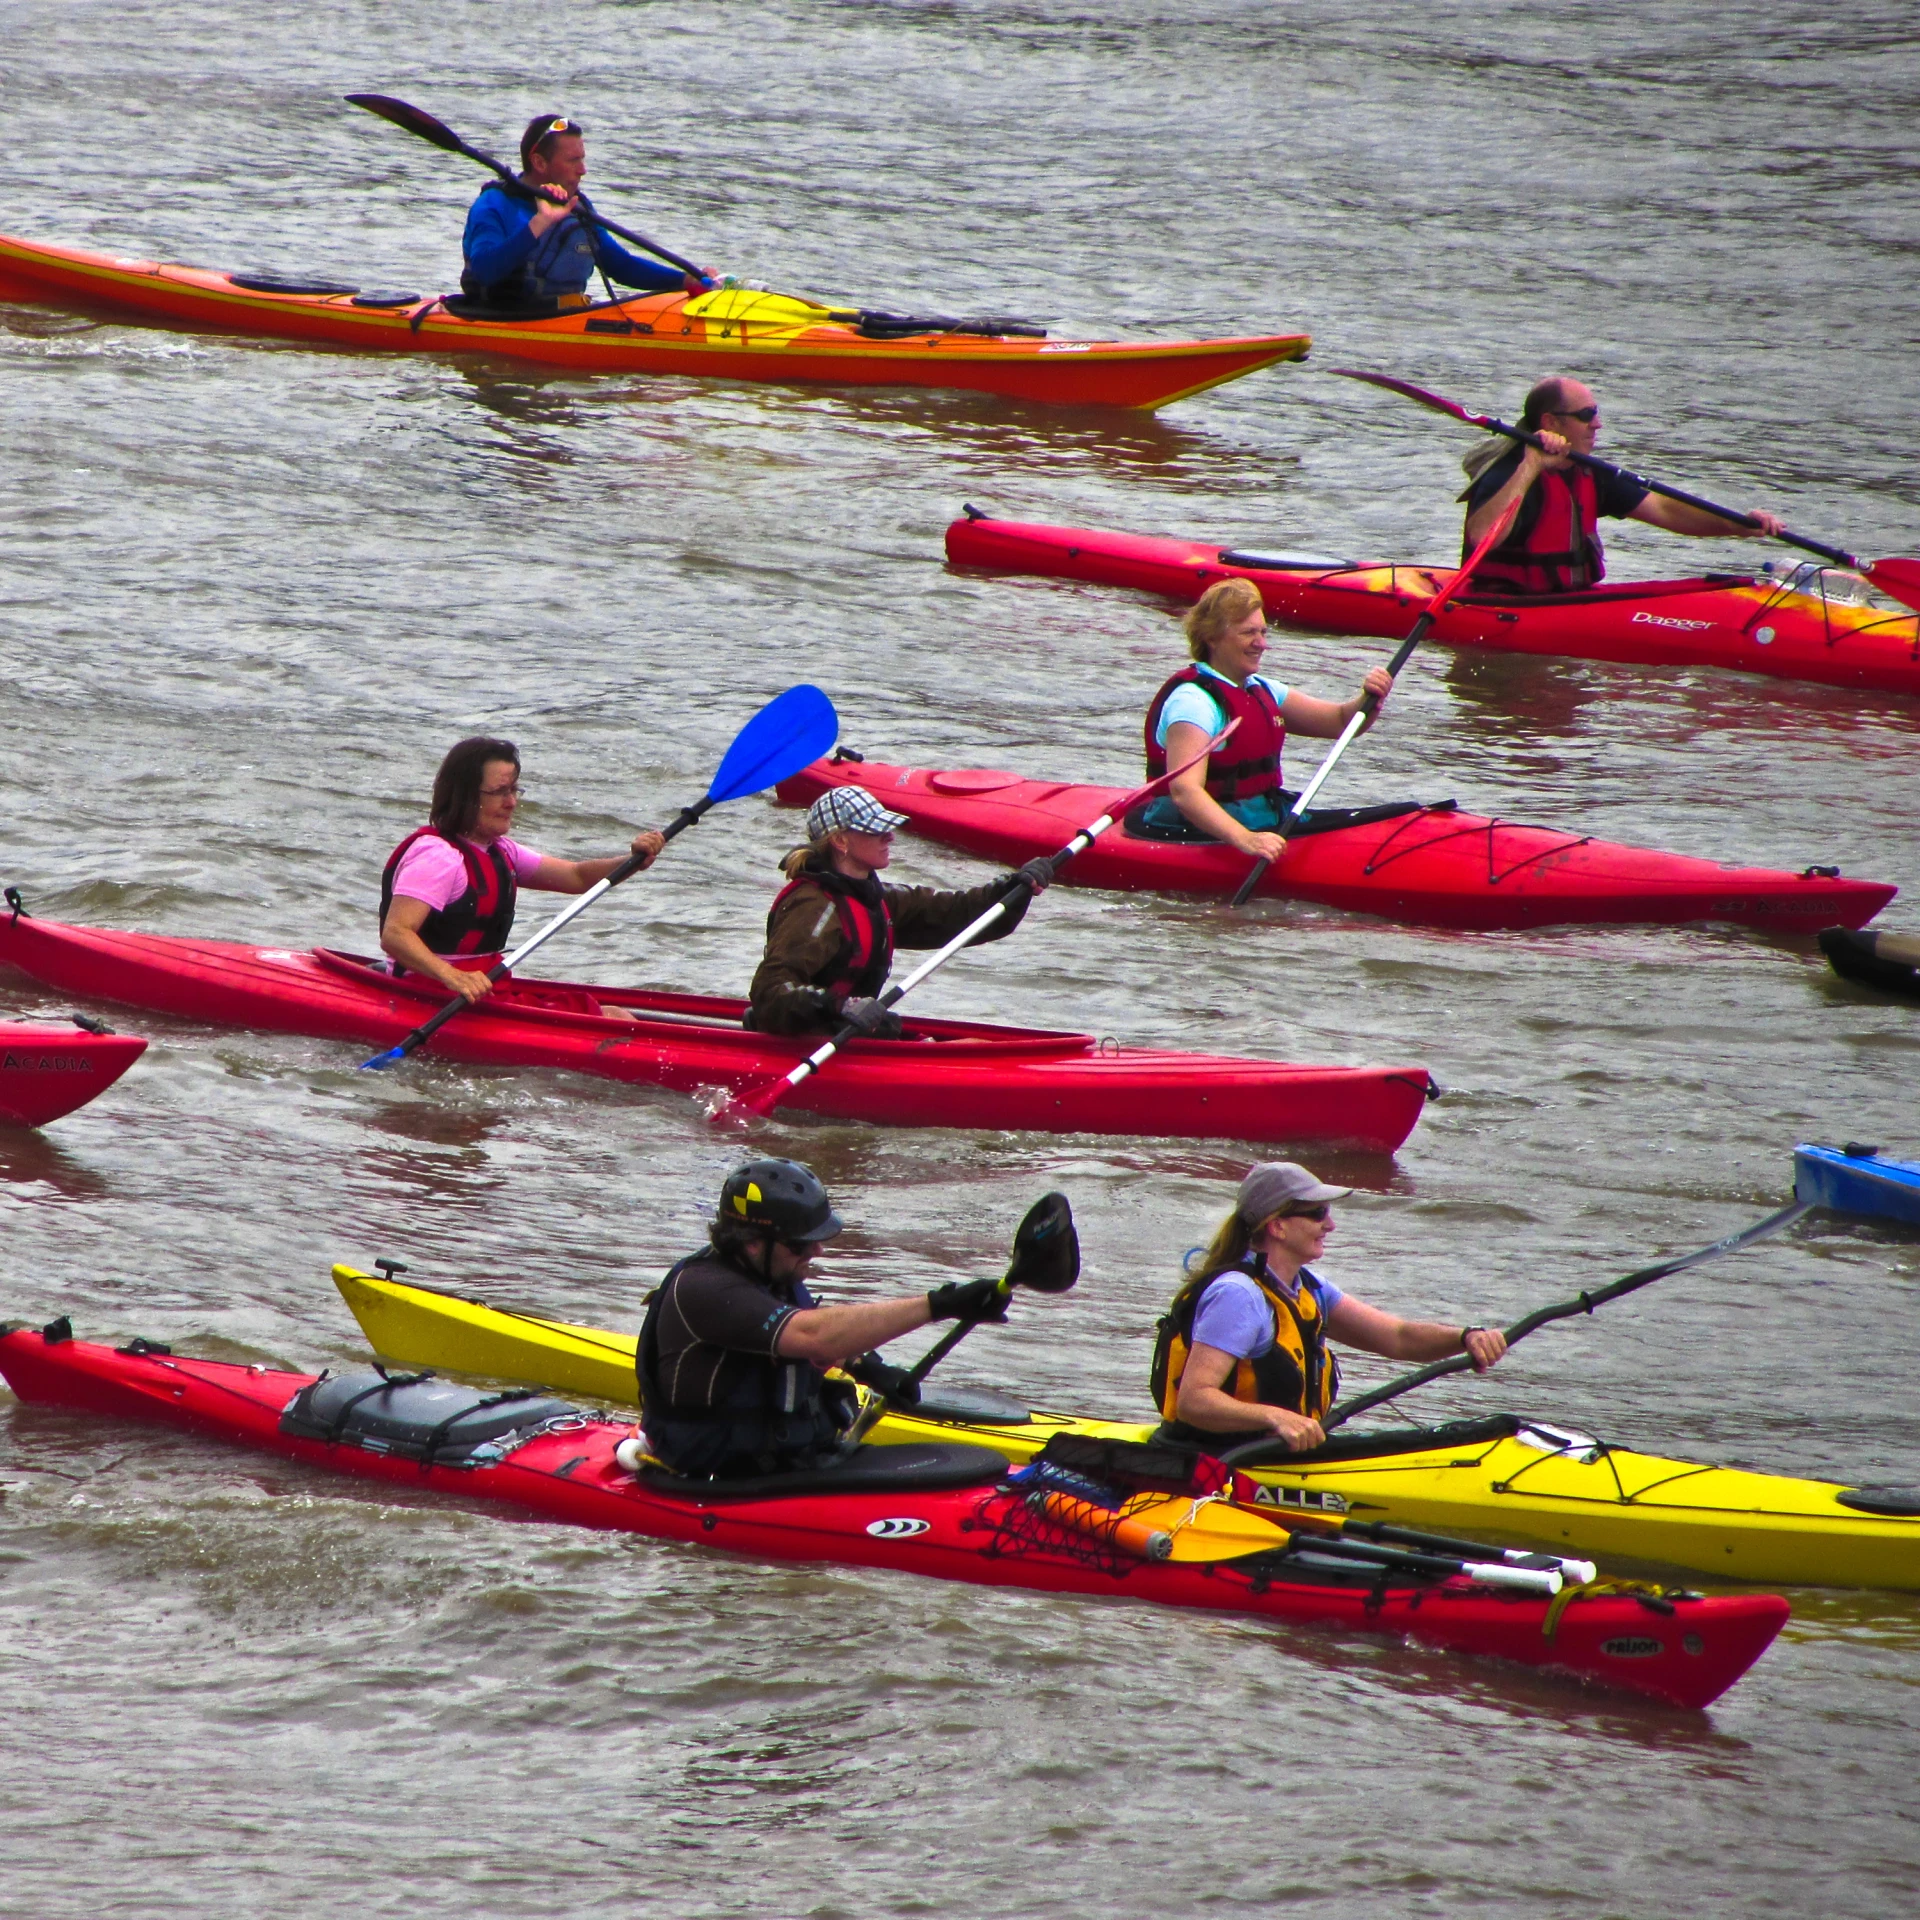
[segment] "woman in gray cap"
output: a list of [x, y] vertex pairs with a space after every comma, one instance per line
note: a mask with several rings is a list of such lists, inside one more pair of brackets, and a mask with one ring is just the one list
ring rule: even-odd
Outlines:
[[807, 814], [808, 845], [788, 855], [781, 865], [789, 880], [769, 911], [765, 955], [751, 983], [745, 1025], [754, 1030], [791, 1036], [831, 1030], [850, 1020], [871, 1037], [898, 1038], [901, 1029], [898, 1017], [878, 1005], [896, 947], [930, 950], [944, 945], [1019, 883], [1009, 898], [1007, 914], [982, 936], [982, 941], [1002, 938], [1019, 924], [1033, 895], [1043, 890], [1052, 875], [1046, 860], [1033, 860], [1016, 873], [963, 892], [884, 885], [878, 875], [890, 862], [892, 836], [907, 818], [884, 808], [863, 786], [832, 788], [813, 803]]
[[1507, 1343], [1499, 1329], [1408, 1320], [1368, 1305], [1318, 1277], [1308, 1264], [1321, 1256], [1333, 1227], [1331, 1207], [1353, 1190], [1324, 1184], [1296, 1162], [1256, 1164], [1241, 1185], [1236, 1208], [1216, 1233], [1193, 1277], [1183, 1284], [1159, 1326], [1151, 1383], [1163, 1416], [1162, 1438], [1215, 1447], [1220, 1438], [1274, 1434], [1295, 1452], [1313, 1449], [1327, 1438], [1319, 1419], [1338, 1397], [1339, 1369], [1328, 1340], [1401, 1361], [1423, 1364], [1464, 1352], [1483, 1373], [1503, 1356]]

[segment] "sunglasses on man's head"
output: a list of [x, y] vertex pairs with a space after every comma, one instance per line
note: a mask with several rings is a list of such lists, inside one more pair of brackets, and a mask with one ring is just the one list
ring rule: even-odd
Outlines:
[[1599, 418], [1600, 409], [1597, 404], [1574, 410], [1554, 410], [1552, 417], [1570, 419], [1590, 424]]

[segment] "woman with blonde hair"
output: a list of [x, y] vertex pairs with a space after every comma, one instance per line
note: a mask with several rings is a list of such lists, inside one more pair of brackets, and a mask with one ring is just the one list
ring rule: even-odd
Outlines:
[[[1264, 678], [1258, 671], [1268, 643], [1266, 619], [1259, 590], [1245, 579], [1218, 581], [1184, 619], [1192, 663], [1166, 680], [1149, 707], [1145, 725], [1146, 764], [1150, 780], [1197, 754], [1234, 718], [1241, 724], [1219, 752], [1176, 776], [1167, 795], [1145, 808], [1137, 829], [1149, 837], [1222, 840], [1259, 861], [1278, 861], [1287, 843], [1276, 830], [1288, 804], [1281, 783], [1281, 754], [1288, 731], [1313, 738], [1336, 738], [1361, 708], [1361, 694], [1340, 702], [1321, 699]], [[1384, 700], [1394, 682], [1384, 667], [1368, 672], [1361, 690]]]
[[1308, 1264], [1321, 1256], [1333, 1228], [1332, 1205], [1353, 1190], [1324, 1184], [1297, 1162], [1256, 1164], [1240, 1186], [1237, 1203], [1159, 1324], [1151, 1381], [1164, 1421], [1159, 1437], [1218, 1450], [1222, 1436], [1242, 1439], [1272, 1433], [1292, 1452], [1317, 1448], [1326, 1438], [1320, 1419], [1338, 1396], [1340, 1373], [1329, 1340], [1396, 1360], [1422, 1364], [1464, 1352], [1483, 1373], [1503, 1356], [1507, 1342], [1498, 1328], [1411, 1321], [1368, 1305], [1320, 1278]]

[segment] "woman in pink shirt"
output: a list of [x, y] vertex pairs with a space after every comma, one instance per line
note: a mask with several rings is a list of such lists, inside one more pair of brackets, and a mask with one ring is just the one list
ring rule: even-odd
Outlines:
[[[519, 749], [509, 740], [478, 735], [461, 741], [447, 753], [435, 777], [429, 824], [408, 835], [389, 858], [382, 877], [380, 944], [398, 970], [425, 974], [472, 1003], [492, 990], [484, 970], [508, 944], [519, 887], [570, 894], [582, 893], [617, 868], [626, 856], [577, 862], [544, 855], [514, 842], [509, 833], [521, 794]], [[635, 836], [630, 847], [648, 866], [664, 845], [662, 833], [648, 829]]]

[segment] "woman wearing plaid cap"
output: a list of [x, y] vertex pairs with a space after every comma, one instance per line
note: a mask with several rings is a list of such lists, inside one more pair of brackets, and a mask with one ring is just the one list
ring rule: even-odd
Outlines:
[[755, 1031], [789, 1035], [831, 1031], [850, 1020], [870, 1037], [897, 1038], [902, 1030], [897, 1016], [878, 1005], [896, 948], [933, 949], [944, 945], [1003, 896], [1014, 878], [1028, 883], [1009, 900], [1007, 914], [981, 937], [999, 939], [1019, 924], [1033, 895], [1043, 890], [1052, 874], [1045, 859], [1030, 862], [1017, 873], [964, 891], [884, 885], [878, 875], [889, 863], [893, 833], [907, 818], [884, 808], [864, 787], [835, 787], [815, 801], [806, 818], [810, 845], [787, 856], [781, 865], [789, 880], [769, 911], [766, 953], [752, 981], [745, 1024]]

